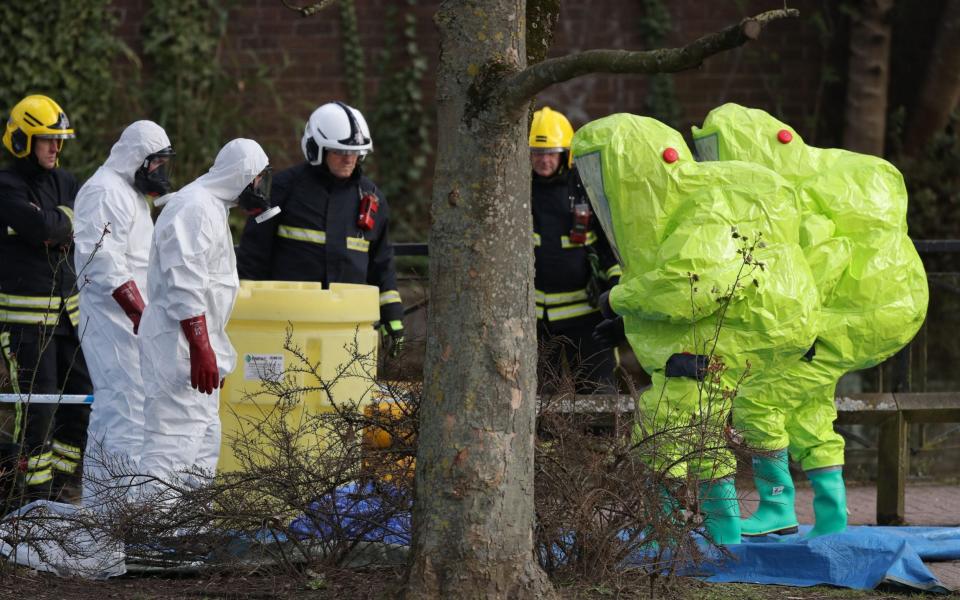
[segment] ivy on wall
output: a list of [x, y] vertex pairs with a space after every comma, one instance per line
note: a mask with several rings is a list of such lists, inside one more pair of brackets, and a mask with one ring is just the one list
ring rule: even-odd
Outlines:
[[65, 142], [61, 165], [81, 178], [89, 176], [106, 158], [114, 132], [109, 130], [118, 89], [111, 68], [116, 56], [132, 53], [114, 33], [117, 20], [109, 8], [109, 0], [72, 0], [68, 2], [38, 3], [34, 0], [6, 0], [0, 3], [0, 37], [3, 41], [4, 56], [0, 63], [0, 107], [4, 127], [11, 108], [26, 95], [37, 93], [51, 97], [65, 110], [76, 132], [76, 139]]
[[208, 168], [219, 150], [243, 120], [242, 106], [235, 99], [242, 90], [242, 80], [233, 77], [221, 60], [221, 47], [226, 34], [229, 7], [218, 0], [153, 0], [140, 26], [143, 37], [143, 55], [147, 75], [143, 98], [146, 112], [166, 130], [177, 153], [174, 175], [178, 187], [193, 180]]
[[[644, 113], [676, 129], [680, 127], [682, 117], [674, 86], [673, 75], [661, 73], [649, 77], [644, 107]], [[639, 30], [647, 48], [657, 48], [662, 47], [667, 35], [673, 30], [669, 11], [664, 0], [640, 0], [644, 16], [640, 19]]]
[[340, 0], [344, 66], [343, 70], [349, 97], [348, 102], [363, 112], [370, 126], [375, 151], [364, 165], [389, 200], [392, 213], [392, 226], [395, 239], [414, 240], [426, 238], [429, 210], [429, 197], [427, 169], [432, 148], [430, 141], [430, 116], [425, 106], [422, 88], [428, 63], [417, 42], [416, 0], [400, 0], [388, 3], [384, 10], [385, 44], [376, 57], [376, 74], [379, 84], [371, 107], [366, 106], [366, 90], [370, 84], [365, 77], [366, 71], [353, 0]]
[[[177, 153], [172, 176], [176, 188], [188, 183], [209, 169], [222, 146], [232, 138], [246, 135], [254, 127], [255, 115], [243, 98], [255, 98], [259, 106], [266, 99], [280, 106], [274, 87], [277, 72], [261, 64], [252, 52], [241, 53], [243, 64], [226, 62], [225, 56], [238, 57], [237, 52], [224, 52], [230, 13], [235, 3], [230, 0], [151, 0], [150, 7], [141, 24], [145, 78], [143, 102], [145, 113], [165, 128]], [[241, 213], [234, 211], [231, 215], [231, 226], [237, 240], [245, 220]], [[278, 149], [264, 147], [273, 162], [278, 160]]]
[[[376, 143], [380, 156], [376, 162], [376, 174], [378, 182], [389, 198], [393, 198], [391, 205], [397, 217], [397, 236], [406, 239], [426, 239], [429, 205], [429, 190], [425, 190], [426, 170], [432, 150], [430, 139], [430, 116], [424, 104], [422, 89], [428, 62], [417, 44], [415, 7], [416, 0], [391, 3], [387, 9], [387, 41], [378, 61], [380, 84], [371, 118], [377, 132]], [[399, 49], [398, 55], [391, 56], [391, 48]]]
[[347, 103], [363, 112], [366, 104], [365, 91], [366, 87], [365, 74], [365, 63], [362, 46], [360, 40], [354, 0], [339, 0], [340, 12], [343, 68], [348, 95]]
[[908, 219], [910, 235], [916, 239], [955, 239], [957, 235], [957, 224], [960, 219], [960, 171], [957, 167], [960, 163], [960, 110], [955, 111], [947, 128], [935, 136], [924, 150], [915, 157], [909, 157], [903, 153], [902, 144], [906, 111], [901, 107], [891, 113], [888, 130], [892, 159], [898, 168], [902, 171], [909, 194]]

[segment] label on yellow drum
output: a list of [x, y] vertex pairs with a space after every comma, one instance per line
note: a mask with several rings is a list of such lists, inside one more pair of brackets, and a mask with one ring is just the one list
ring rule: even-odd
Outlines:
[[244, 381], [258, 381], [262, 380], [275, 381], [279, 380], [282, 376], [284, 369], [284, 358], [282, 354], [244, 354]]

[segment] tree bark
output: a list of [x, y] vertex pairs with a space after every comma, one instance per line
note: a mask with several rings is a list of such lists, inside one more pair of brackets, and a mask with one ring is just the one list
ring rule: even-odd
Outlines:
[[[441, 40], [441, 55], [437, 79], [438, 146], [429, 241], [431, 310], [428, 319], [423, 398], [421, 402], [412, 551], [406, 592], [408, 598], [555, 598], [552, 586], [535, 559], [533, 544], [533, 487], [536, 362], [530, 170], [526, 137], [527, 114], [533, 94], [551, 83], [587, 72], [575, 61], [545, 61], [528, 68], [524, 26], [525, 3], [514, 0], [465, 0], [444, 2], [435, 17]], [[708, 56], [756, 38], [764, 24], [777, 18], [796, 16], [796, 11], [787, 10], [761, 16], [665, 54], [595, 52], [584, 59], [594, 70], [612, 72], [660, 72], [695, 66]]]
[[952, 113], [960, 103], [960, 0], [948, 0], [942, 16], [921, 94], [911, 116], [904, 146], [904, 152], [909, 155], [919, 155], [931, 141], [935, 135], [945, 129]]
[[884, 152], [888, 90], [891, 35], [889, 16], [894, 4], [893, 0], [861, 0], [857, 5], [858, 13], [852, 17], [844, 131], [844, 147], [853, 151], [882, 156]]
[[529, 165], [525, 140], [526, 106], [506, 110], [490, 92], [497, 81], [525, 67], [524, 3], [513, 0], [443, 2], [435, 18], [441, 36], [441, 56], [437, 80], [438, 147], [429, 242], [431, 298], [416, 480], [415, 526], [408, 598], [551, 598], [553, 589], [532, 555], [536, 336], [534, 310]]

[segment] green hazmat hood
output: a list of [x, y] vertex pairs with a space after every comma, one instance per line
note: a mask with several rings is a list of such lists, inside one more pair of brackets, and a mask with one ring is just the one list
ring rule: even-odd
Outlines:
[[[638, 266], [651, 264], [656, 248], [647, 241], [660, 238], [665, 224], [663, 217], [674, 210], [674, 197], [663, 192], [669, 188], [679, 165], [692, 163], [693, 158], [680, 133], [655, 120], [628, 114], [617, 114], [591, 122], [574, 135], [572, 150], [577, 168], [605, 234], [623, 266], [632, 261], [639, 261]], [[675, 163], [667, 163], [662, 156], [669, 148], [677, 154]]]
[[864, 368], [880, 362], [904, 346], [913, 337], [925, 318], [929, 293], [924, 268], [906, 231], [907, 194], [900, 172], [883, 158], [837, 149], [824, 149], [808, 146], [793, 128], [763, 111], [728, 103], [711, 111], [701, 127], [693, 127], [694, 142], [701, 160], [750, 162], [774, 170], [794, 186], [802, 209], [801, 244], [819, 288], [824, 315], [819, 338], [832, 345], [840, 356], [838, 366], [848, 370]]

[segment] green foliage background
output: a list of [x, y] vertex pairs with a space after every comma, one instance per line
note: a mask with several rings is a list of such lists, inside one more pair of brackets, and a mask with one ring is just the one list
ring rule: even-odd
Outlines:
[[[112, 68], [115, 59], [125, 56], [136, 61], [131, 51], [113, 32], [117, 20], [107, 0], [72, 0], [68, 2], [37, 2], [33, 0], [4, 0], [0, 5], [0, 37], [3, 41], [4, 55], [0, 63], [0, 107], [5, 128], [10, 109], [26, 95], [37, 93], [47, 95], [61, 105], [71, 121], [78, 137], [65, 143], [61, 165], [81, 177], [90, 175], [107, 156], [103, 148], [108, 148], [115, 134], [110, 128], [117, 87]], [[4, 157], [10, 156], [6, 150], [1, 150]]]
[[342, 55], [349, 103], [364, 113], [371, 130], [375, 152], [364, 162], [364, 168], [387, 197], [392, 212], [391, 233], [394, 240], [426, 241], [429, 219], [430, 195], [427, 169], [432, 149], [430, 134], [431, 123], [430, 112], [424, 104], [423, 81], [429, 63], [417, 42], [416, 0], [397, 0], [386, 5], [383, 16], [385, 24], [385, 43], [374, 57], [374, 72], [379, 82], [372, 104], [368, 105], [366, 60], [357, 26], [354, 0], [339, 0], [343, 44]]
[[[277, 72], [261, 65], [252, 52], [242, 52], [243, 65], [226, 57], [237, 57], [237, 52], [225, 52], [230, 11], [236, 4], [231, 0], [151, 0], [150, 7], [142, 22], [144, 73], [145, 83], [141, 99], [142, 111], [164, 127], [174, 144], [177, 155], [173, 176], [175, 187], [190, 182], [208, 169], [220, 148], [231, 139], [246, 135], [254, 126], [255, 114], [239, 98], [254, 97], [273, 101], [275, 106], [279, 104], [274, 87]], [[267, 154], [275, 159], [273, 148], [265, 147]]]

